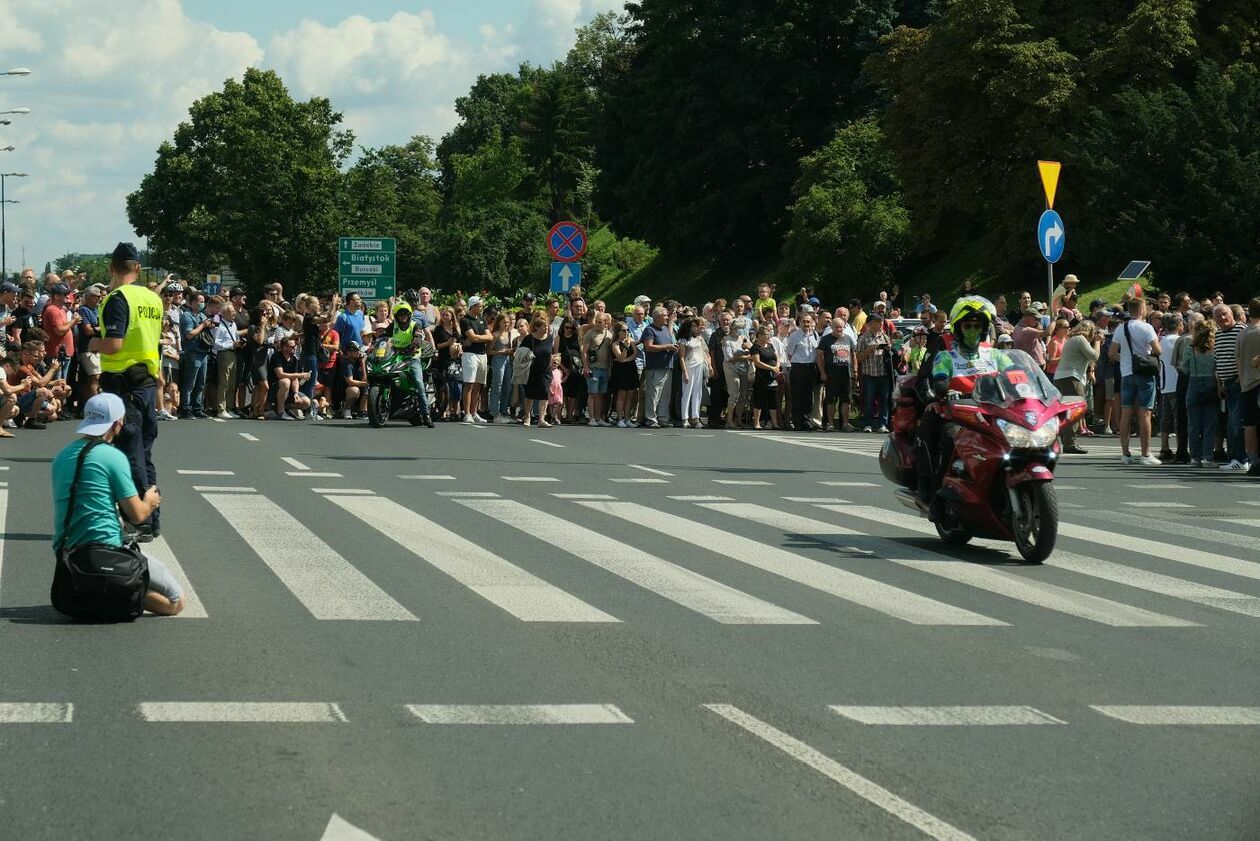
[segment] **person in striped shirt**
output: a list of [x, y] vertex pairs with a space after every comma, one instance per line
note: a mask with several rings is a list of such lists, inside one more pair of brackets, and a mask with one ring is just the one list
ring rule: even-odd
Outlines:
[[1230, 306], [1219, 303], [1213, 310], [1213, 317], [1218, 327], [1215, 349], [1215, 361], [1218, 384], [1225, 403], [1226, 415], [1225, 436], [1228, 462], [1220, 469], [1230, 471], [1247, 470], [1243, 430], [1243, 411], [1238, 358], [1239, 341], [1245, 329], [1244, 325], [1237, 320]]

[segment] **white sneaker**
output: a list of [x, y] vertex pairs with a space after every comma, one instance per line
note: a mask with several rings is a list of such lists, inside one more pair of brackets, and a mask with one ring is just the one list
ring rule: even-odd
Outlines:
[[871, 433], [873, 432], [872, 427], [868, 426], [864, 426], [861, 431], [864, 433]]
[[222, 411], [216, 415], [217, 419], [226, 421], [229, 420], [234, 420], [235, 416], [231, 414], [226, 411]]
[[277, 411], [273, 413], [274, 419], [278, 421], [289, 421], [294, 420], [288, 414]]
[[885, 426], [880, 426], [877, 431], [881, 434], [889, 434], [889, 429]]
[[495, 417], [494, 423], [500, 425], [509, 425], [513, 424], [513, 420], [509, 416], [501, 414]]
[[1126, 465], [1130, 465], [1136, 463], [1137, 458], [1131, 455], [1126, 454], [1122, 454], [1120, 458], [1120, 463]]
[[1144, 466], [1159, 466], [1163, 463], [1156, 457], [1150, 454], [1136, 458], [1134, 463]]
[[323, 420], [323, 419], [318, 412], [312, 412], [309, 417], [310, 422], [319, 422]]
[[12, 418], [4, 422], [4, 428], [9, 429], [17, 429], [17, 424]]
[[1226, 471], [1239, 471], [1246, 470], [1247, 466], [1235, 459], [1224, 465], [1220, 466], [1219, 470]]
[[466, 413], [463, 417], [461, 422], [465, 424], [474, 424], [475, 422], [471, 414]]
[[618, 421], [615, 425], [618, 428], [628, 428], [629, 425], [624, 418]]
[[351, 420], [351, 412], [349, 408], [343, 408], [340, 414], [340, 418], [344, 420]]
[[479, 424], [488, 424], [488, 421], [479, 414], [473, 413], [473, 419], [474, 423]]

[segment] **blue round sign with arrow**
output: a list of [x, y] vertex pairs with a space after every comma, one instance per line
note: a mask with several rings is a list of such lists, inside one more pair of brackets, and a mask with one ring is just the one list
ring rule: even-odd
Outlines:
[[1061, 216], [1055, 210], [1046, 210], [1039, 219], [1037, 234], [1038, 247], [1044, 259], [1049, 263], [1057, 263], [1063, 255], [1066, 243], [1065, 225]]

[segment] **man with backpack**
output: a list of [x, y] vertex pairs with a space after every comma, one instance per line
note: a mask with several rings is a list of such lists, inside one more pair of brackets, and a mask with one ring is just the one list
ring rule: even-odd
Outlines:
[[157, 486], [150, 486], [141, 497], [135, 487], [129, 462], [122, 452], [109, 444], [123, 429], [127, 411], [121, 396], [104, 392], [91, 397], [84, 406], [84, 418], [76, 430], [81, 437], [64, 447], [52, 461], [52, 482], [54, 501], [54, 545], [58, 566], [52, 590], [53, 605], [61, 612], [76, 618], [113, 621], [133, 619], [142, 609], [160, 615], [177, 615], [184, 607], [180, 584], [161, 561], [145, 557], [134, 547], [125, 545], [118, 512], [134, 524], [146, 522], [161, 503]]

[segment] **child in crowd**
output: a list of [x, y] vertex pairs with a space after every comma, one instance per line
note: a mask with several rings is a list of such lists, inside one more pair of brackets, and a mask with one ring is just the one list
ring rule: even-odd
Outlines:
[[179, 378], [180, 344], [180, 334], [175, 324], [169, 316], [164, 318], [160, 340], [162, 386], [159, 390], [157, 417], [162, 420], [175, 420], [180, 406]]
[[564, 402], [563, 384], [569, 374], [567, 370], [563, 369], [561, 355], [557, 353], [552, 355], [548, 386], [548, 403], [547, 410], [551, 424], [559, 424], [561, 420], [561, 412]]

